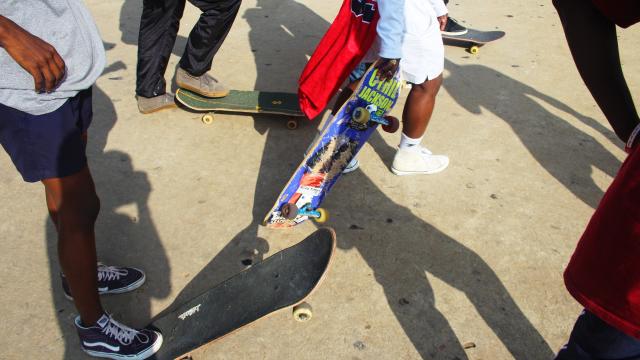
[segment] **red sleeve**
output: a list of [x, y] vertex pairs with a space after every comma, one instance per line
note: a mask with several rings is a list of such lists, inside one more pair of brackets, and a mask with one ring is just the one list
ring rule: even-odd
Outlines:
[[303, 71], [300, 78], [298, 92], [301, 109], [309, 119], [315, 118], [326, 106], [329, 101], [350, 73], [366, 54], [376, 37], [376, 25], [379, 17], [376, 0], [345, 0], [337, 16], [317, 47]]
[[604, 15], [619, 26], [626, 28], [640, 21], [640, 1], [636, 0], [591, 0], [600, 11]]

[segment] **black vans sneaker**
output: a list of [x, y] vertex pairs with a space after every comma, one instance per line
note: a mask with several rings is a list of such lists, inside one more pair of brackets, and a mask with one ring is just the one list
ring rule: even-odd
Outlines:
[[448, 17], [447, 22], [445, 26], [445, 28], [442, 32], [442, 34], [447, 35], [462, 35], [468, 32], [467, 28], [461, 25], [454, 19], [450, 17]]
[[[145, 275], [143, 271], [135, 268], [125, 267], [107, 266], [99, 262], [97, 267], [98, 285], [98, 291], [100, 295], [107, 294], [115, 294], [127, 292], [137, 289], [145, 282]], [[64, 275], [61, 273], [62, 284], [65, 296], [70, 300], [73, 300], [68, 284]]]
[[120, 360], [142, 360], [147, 358], [156, 353], [161, 347], [163, 340], [162, 335], [158, 332], [146, 329], [142, 330], [135, 330], [117, 322], [107, 315], [103, 315], [94, 326], [84, 327], [81, 322], [80, 317], [76, 317], [75, 324], [83, 351], [92, 356]]

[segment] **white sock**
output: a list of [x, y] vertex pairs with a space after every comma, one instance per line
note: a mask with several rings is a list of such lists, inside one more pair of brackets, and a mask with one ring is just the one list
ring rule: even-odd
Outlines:
[[401, 135], [401, 140], [399, 146], [399, 148], [403, 149], [412, 147], [416, 146], [420, 144], [423, 138], [424, 137], [416, 138], [418, 139], [411, 138], [406, 135], [403, 132]]

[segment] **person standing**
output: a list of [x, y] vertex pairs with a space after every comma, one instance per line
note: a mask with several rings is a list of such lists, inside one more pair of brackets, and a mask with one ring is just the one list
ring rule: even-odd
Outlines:
[[568, 342], [557, 354], [556, 360], [635, 359], [640, 358], [640, 267], [638, 263], [640, 255], [640, 147], [637, 143], [640, 130], [640, 120], [624, 77], [619, 57], [616, 26], [628, 27], [640, 21], [640, 2], [633, 0], [554, 0], [574, 61], [584, 82], [619, 138], [626, 143], [625, 150], [628, 155], [588, 224], [564, 273], [565, 284], [570, 294], [585, 308], [576, 321]]
[[[436, 155], [421, 144], [434, 109], [437, 95], [442, 83], [442, 75], [444, 68], [444, 49], [441, 33], [447, 23], [448, 11], [442, 0], [380, 0], [378, 3], [380, 18], [377, 25], [377, 38], [363, 62], [351, 73], [349, 85], [341, 92], [333, 108], [332, 117], [351, 95], [369, 65], [377, 59], [378, 74], [382, 79], [391, 78], [399, 66], [404, 79], [412, 85], [404, 107], [402, 119], [403, 126], [399, 147], [390, 170], [397, 175], [435, 174], [444, 170], [449, 166], [449, 158], [444, 155]], [[358, 159], [354, 158], [345, 169], [345, 173], [356, 170], [359, 165]]]
[[92, 119], [92, 86], [104, 69], [105, 61], [104, 47], [96, 26], [88, 10], [80, 0], [0, 1], [0, 143], [9, 155], [16, 168], [26, 182], [39, 182], [43, 184], [47, 208], [58, 235], [58, 253], [63, 291], [66, 297], [73, 300], [80, 315], [74, 319], [82, 349], [90, 355], [115, 359], [141, 360], [155, 353], [162, 344], [162, 335], [152, 330], [135, 330], [116, 321], [103, 310], [99, 294], [131, 292], [145, 282], [145, 273], [136, 268], [107, 266], [97, 262], [94, 226], [101, 206], [86, 158], [87, 131]]
[[[164, 77], [168, 63], [176, 38], [185, 6], [186, 0], [144, 0], [139, 32], [136, 94], [139, 111], [146, 114], [175, 106], [174, 96], [166, 91], [166, 82]], [[192, 29], [175, 75], [175, 79], [178, 86], [208, 97], [225, 97], [229, 92], [228, 88], [206, 72], [212, 69], [213, 59], [226, 37], [236, 17], [242, 0], [188, 0], [203, 12]]]

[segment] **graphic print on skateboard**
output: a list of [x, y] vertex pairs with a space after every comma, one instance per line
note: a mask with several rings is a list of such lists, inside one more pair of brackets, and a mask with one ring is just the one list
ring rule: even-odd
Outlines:
[[476, 54], [479, 52], [479, 48], [487, 43], [497, 40], [505, 36], [505, 32], [501, 31], [481, 31], [473, 29], [466, 29], [468, 30], [465, 34], [457, 35], [442, 35], [443, 41], [445, 45], [459, 46], [464, 47], [472, 54]]
[[335, 232], [328, 227], [318, 230], [299, 243], [273, 255], [213, 287], [200, 295], [161, 314], [148, 327], [161, 332], [164, 340], [161, 348], [151, 359], [168, 360], [189, 358], [191, 352], [262, 318], [276, 311], [294, 306], [294, 316], [296, 320], [303, 321], [310, 319], [312, 315], [310, 306], [303, 302], [318, 286], [324, 277], [329, 266], [336, 246]]
[[378, 125], [382, 123], [384, 131], [395, 132], [399, 127], [399, 120], [387, 115], [397, 101], [401, 85], [399, 70], [391, 79], [383, 82], [378, 79], [375, 62], [366, 72], [354, 93], [345, 103], [316, 139], [302, 162], [298, 167], [262, 223], [272, 228], [286, 228], [294, 226], [310, 218], [322, 223], [328, 218], [327, 212], [319, 207], [326, 195], [342, 173], [345, 168], [366, 142]]
[[242, 91], [232, 89], [226, 97], [214, 98], [206, 97], [191, 91], [180, 88], [176, 91], [175, 98], [179, 103], [192, 110], [207, 113], [202, 116], [203, 123], [208, 124], [212, 123], [214, 119], [214, 111], [228, 112], [251, 113], [255, 114], [260, 113], [266, 114], [283, 115], [287, 116], [287, 127], [290, 129], [296, 129], [298, 125], [298, 117], [303, 117], [304, 115], [300, 109], [297, 94], [280, 92]]

